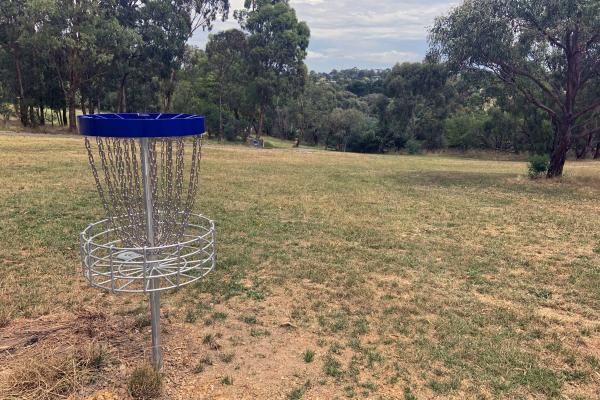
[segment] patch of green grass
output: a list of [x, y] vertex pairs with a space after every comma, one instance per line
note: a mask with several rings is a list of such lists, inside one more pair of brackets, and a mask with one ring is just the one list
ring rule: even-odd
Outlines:
[[303, 360], [307, 363], [311, 363], [314, 359], [315, 354], [313, 350], [307, 349], [303, 354]]
[[254, 337], [259, 337], [270, 336], [271, 334], [269, 330], [263, 329], [251, 328], [250, 333], [251, 336]]
[[202, 343], [206, 345], [212, 350], [219, 350], [222, 346], [218, 343], [217, 336], [212, 334], [208, 334], [203, 337]]
[[226, 385], [233, 385], [233, 378], [230, 376], [228, 375], [221, 378], [221, 384]]
[[227, 318], [227, 314], [223, 312], [215, 312], [208, 318], [204, 321], [205, 325], [209, 326], [212, 325], [217, 322], [226, 320]]
[[323, 370], [326, 375], [336, 378], [341, 378], [343, 374], [342, 367], [341, 363], [332, 355], [328, 353], [324, 359]]
[[192, 323], [196, 322], [197, 319], [197, 315], [195, 311], [190, 309], [189, 308], [186, 312], [185, 319], [183, 320], [187, 323]]
[[216, 312], [212, 314], [212, 319], [216, 321], [222, 321], [227, 319], [227, 314], [223, 312]]
[[250, 325], [254, 325], [258, 323], [256, 316], [250, 315], [245, 315], [241, 317], [241, 320], [245, 323]]
[[287, 400], [300, 400], [309, 389], [310, 389], [311, 385], [310, 381], [307, 381], [305, 384], [292, 390], [287, 396]]
[[447, 395], [454, 391], [458, 389], [460, 385], [460, 381], [456, 379], [452, 379], [445, 381], [434, 379], [429, 382], [429, 387], [436, 393], [442, 395]]
[[227, 364], [232, 362], [235, 356], [235, 354], [233, 353], [223, 353], [221, 354], [220, 355], [220, 359], [222, 362]]
[[255, 300], [263, 300], [265, 299], [265, 295], [263, 292], [255, 290], [250, 290], [247, 292], [247, 296], [252, 299]]
[[204, 355], [198, 362], [194, 367], [194, 373], [201, 373], [205, 371], [206, 366], [212, 366], [213, 362], [210, 356], [208, 355]]
[[141, 329], [151, 326], [151, 319], [149, 314], [147, 313], [143, 313], [136, 316], [132, 324], [133, 328], [140, 330]]
[[417, 400], [417, 397], [413, 394], [411, 389], [408, 387], [407, 386], [404, 390], [404, 399], [407, 400]]
[[152, 367], [148, 365], [144, 365], [133, 370], [128, 381], [128, 391], [132, 398], [142, 400], [149, 400], [158, 398], [161, 393], [162, 382], [161, 375]]
[[541, 288], [536, 288], [538, 289], [530, 289], [529, 292], [534, 296], [540, 299], [544, 300], [548, 300], [552, 298], [552, 293], [549, 291], [545, 289]]

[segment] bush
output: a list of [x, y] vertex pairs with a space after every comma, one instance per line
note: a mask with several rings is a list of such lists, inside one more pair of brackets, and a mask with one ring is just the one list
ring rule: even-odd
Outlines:
[[0, 103], [0, 117], [2, 117], [3, 124], [6, 125], [10, 118], [10, 117], [14, 115], [14, 114], [10, 105], [2, 103]]
[[455, 114], [446, 119], [444, 126], [448, 146], [452, 148], [457, 148], [462, 150], [466, 150], [474, 148], [482, 148], [486, 147], [484, 143], [482, 143], [482, 137], [484, 137], [484, 127], [487, 116], [483, 114]]
[[408, 154], [413, 155], [421, 154], [422, 152], [422, 147], [421, 143], [416, 140], [412, 139], [411, 139], [406, 142], [405, 147], [408, 153]]
[[549, 166], [550, 160], [548, 155], [535, 155], [530, 158], [528, 164], [528, 174], [531, 179], [536, 179], [541, 177], [547, 173]]
[[136, 368], [131, 375], [129, 379], [128, 386], [129, 393], [134, 399], [143, 400], [148, 400], [158, 398], [161, 392], [161, 378], [160, 373], [155, 370], [151, 365], [145, 365], [144, 366]]

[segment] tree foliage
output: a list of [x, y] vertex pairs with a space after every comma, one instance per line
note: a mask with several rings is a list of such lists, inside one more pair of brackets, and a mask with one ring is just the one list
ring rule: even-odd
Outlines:
[[545, 112], [552, 122], [555, 132], [548, 177], [561, 176], [567, 153], [573, 142], [573, 134], [576, 127], [596, 112], [600, 106], [598, 97], [590, 103], [583, 96], [585, 86], [591, 80], [597, 78], [600, 64], [600, 4], [595, 0], [467, 0], [448, 15], [438, 18], [431, 32], [433, 50], [444, 56], [451, 66], [461, 70], [482, 69], [491, 71], [510, 88], [516, 90], [529, 102]]
[[249, 93], [256, 109], [255, 114], [256, 133], [258, 137], [262, 136], [265, 112], [275, 97], [285, 92], [291, 92], [304, 85], [306, 70], [304, 63], [309, 42], [310, 31], [306, 23], [298, 21], [294, 9], [289, 6], [287, 0], [256, 0], [245, 2], [246, 9], [236, 13], [236, 17], [242, 28], [248, 35], [248, 55], [247, 70], [251, 78]]

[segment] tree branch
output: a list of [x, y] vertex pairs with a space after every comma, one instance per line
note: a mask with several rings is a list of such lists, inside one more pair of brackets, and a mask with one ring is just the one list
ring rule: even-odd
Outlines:
[[508, 71], [510, 75], [520, 75], [524, 77], [529, 79], [542, 89], [542, 91], [549, 95], [558, 106], [562, 108], [563, 104], [558, 94], [549, 89], [546, 85], [537, 78], [527, 71], [523, 69], [520, 69], [498, 60], [496, 63], [503, 69]]
[[600, 108], [600, 100], [598, 100], [591, 105], [576, 113], [573, 117], [574, 119], [578, 119], [579, 118], [587, 113]]
[[600, 40], [600, 32], [596, 32], [586, 43], [586, 52], [590, 47], [590, 46], [594, 44], [596, 41]]
[[512, 86], [523, 95], [532, 103], [536, 106], [544, 111], [549, 114], [551, 118], [556, 118], [558, 114], [554, 110], [547, 106], [529, 91], [519, 85], [514, 79], [514, 77], [510, 77], [504, 76], [502, 74], [495, 71], [496, 75], [504, 82]]
[[566, 51], [566, 47], [563, 43], [562, 44], [558, 38], [551, 35], [542, 27], [541, 26], [535, 18], [532, 13], [528, 13], [528, 16], [530, 21], [534, 26], [548, 41], [556, 46], [561, 48]]

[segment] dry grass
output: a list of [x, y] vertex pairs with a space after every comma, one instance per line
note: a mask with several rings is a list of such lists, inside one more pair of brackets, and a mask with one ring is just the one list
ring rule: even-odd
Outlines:
[[[163, 392], [167, 399], [222, 398], [514, 398], [598, 398], [600, 383], [600, 234], [597, 215], [600, 190], [600, 164], [593, 162], [568, 163], [565, 179], [552, 182], [527, 180], [525, 163], [434, 157], [373, 156], [305, 150], [254, 150], [243, 146], [207, 146], [203, 160], [203, 190], [197, 207], [218, 222], [218, 269], [199, 285], [164, 297], [165, 362]], [[0, 301], [0, 349], [18, 327], [63, 313], [77, 316], [83, 306], [103, 313], [107, 319], [75, 337], [93, 337], [107, 347], [116, 362], [90, 383], [71, 389], [82, 398], [104, 388], [126, 398], [130, 366], [144, 360], [149, 342], [148, 327], [135, 325], [136, 318], [146, 312], [144, 297], [109, 296], [88, 288], [78, 273], [77, 233], [89, 222], [101, 216], [81, 141], [77, 138], [0, 136], [0, 262], [2, 266]], [[21, 359], [32, 349], [64, 346], [59, 337], [45, 336], [34, 344], [21, 343], [10, 351], [10, 362]], [[314, 351], [313, 362], [305, 362], [306, 349]]]
[[5, 371], [5, 379], [0, 389], [0, 393], [5, 399], [44, 400], [66, 398], [73, 393], [79, 391], [85, 386], [93, 383], [95, 374], [99, 373], [104, 365], [106, 356], [102, 347], [96, 346], [64, 346], [64, 343], [45, 343], [44, 345], [30, 349], [22, 354], [17, 363], [13, 362], [9, 371]]

